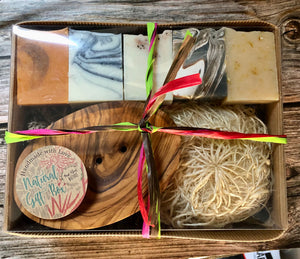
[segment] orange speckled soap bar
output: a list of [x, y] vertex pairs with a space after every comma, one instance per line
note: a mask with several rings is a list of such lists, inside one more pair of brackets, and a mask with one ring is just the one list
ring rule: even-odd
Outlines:
[[66, 28], [61, 30], [51, 31], [37, 31], [21, 28], [20, 27], [17, 33], [17, 104], [22, 105], [59, 104], [68, 103], [68, 66], [69, 62], [68, 29]]

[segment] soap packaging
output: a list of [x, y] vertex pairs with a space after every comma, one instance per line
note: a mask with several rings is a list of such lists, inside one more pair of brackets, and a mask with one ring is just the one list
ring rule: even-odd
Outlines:
[[[71, 22], [25, 22], [12, 27], [12, 45], [9, 132], [40, 128], [55, 129], [98, 130], [104, 125], [116, 125], [122, 122], [139, 123], [146, 98], [145, 82], [149, 49], [146, 24], [122, 24]], [[43, 140], [37, 138], [31, 141], [9, 144], [8, 149], [4, 226], [5, 231], [22, 235], [50, 235], [66, 236], [80, 233], [88, 236], [99, 235], [141, 235], [143, 221], [140, 214], [137, 193], [139, 151], [142, 143], [140, 131], [109, 131], [105, 129], [101, 132], [68, 136], [52, 136]], [[193, 35], [195, 42], [177, 73], [176, 79], [198, 73], [203, 80], [200, 85], [168, 93], [162, 107], [193, 99], [196, 103], [210, 102], [220, 105], [252, 105], [262, 113], [261, 118], [267, 126], [269, 134], [282, 135], [281, 66], [279, 29], [274, 25], [257, 21], [218, 22], [180, 23], [158, 25], [158, 32], [153, 68], [153, 94], [164, 84], [169, 70], [186, 35]], [[252, 241], [274, 239], [283, 233], [287, 225], [287, 211], [283, 145], [272, 144], [272, 154], [270, 158], [274, 182], [272, 195], [266, 208], [253, 221], [214, 229], [205, 227], [193, 228], [175, 228], [162, 224], [161, 237], [183, 237], [216, 240]], [[158, 176], [163, 191], [172, 176], [168, 170], [177, 170], [180, 155], [181, 137], [156, 133], [151, 135], [155, 162], [158, 170], [167, 173]], [[174, 123], [159, 109], [152, 125], [176, 127]], [[45, 204], [46, 212], [35, 208], [27, 215], [23, 203], [30, 208]], [[34, 168], [34, 172], [42, 175], [23, 178], [28, 168]], [[62, 181], [58, 176], [61, 169], [67, 169], [66, 180]], [[142, 191], [146, 190], [148, 178], [146, 173], [143, 177]], [[76, 168], [72, 162], [76, 154], [82, 161], [76, 159]], [[38, 190], [36, 195], [31, 195], [30, 190]], [[106, 175], [110, 168], [115, 173]], [[142, 193], [146, 202], [147, 192]], [[72, 191], [72, 186], [76, 187], [77, 193]], [[85, 225], [81, 230], [77, 225]]]

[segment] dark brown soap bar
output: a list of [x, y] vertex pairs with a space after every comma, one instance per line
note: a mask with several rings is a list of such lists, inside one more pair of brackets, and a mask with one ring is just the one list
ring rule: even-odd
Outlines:
[[61, 30], [51, 31], [37, 31], [20, 28], [19, 32], [17, 35], [17, 104], [22, 105], [59, 104], [68, 103], [68, 72], [69, 56], [68, 29], [66, 28]]

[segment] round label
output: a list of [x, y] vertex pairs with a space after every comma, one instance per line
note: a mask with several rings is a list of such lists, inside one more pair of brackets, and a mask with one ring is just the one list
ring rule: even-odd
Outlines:
[[87, 173], [83, 163], [79, 157], [72, 151], [64, 147], [52, 145], [40, 148], [29, 154], [22, 162], [17, 172], [16, 179], [16, 193], [20, 202], [25, 209], [33, 215], [43, 219], [56, 219], [64, 217], [68, 215], [78, 207], [84, 198], [87, 188]]

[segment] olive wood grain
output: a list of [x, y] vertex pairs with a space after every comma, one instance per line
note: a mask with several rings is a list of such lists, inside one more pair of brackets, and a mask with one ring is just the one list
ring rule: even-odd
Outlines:
[[[142, 142], [140, 132], [136, 131], [125, 132], [121, 131], [105, 131], [90, 134], [49, 137], [33, 141], [23, 151], [18, 160], [15, 172], [15, 176], [20, 164], [29, 153], [43, 146], [50, 145], [57, 145], [66, 147], [72, 150], [81, 158], [88, 172], [88, 187], [86, 195], [80, 206], [70, 215], [60, 219], [52, 220], [41, 219], [32, 215], [23, 207], [15, 193], [14, 198], [21, 211], [27, 216], [40, 224], [57, 229], [77, 230], [98, 228], [121, 220], [135, 213], [139, 210], [137, 195], [137, 173], [140, 147]], [[122, 122], [130, 122], [137, 123], [142, 115], [144, 104], [137, 102], [110, 102], [89, 106], [66, 116], [49, 126], [53, 129], [78, 129], [101, 125], [110, 125]], [[179, 161], [179, 154], [181, 140], [179, 136], [167, 134], [155, 133], [152, 137], [152, 145], [155, 157], [155, 161], [160, 180], [161, 189], [164, 189], [173, 173], [177, 169]], [[153, 125], [160, 126], [174, 125], [171, 119], [160, 110], [152, 120]], [[144, 196], [147, 192], [147, 178], [144, 172], [143, 183]]]

